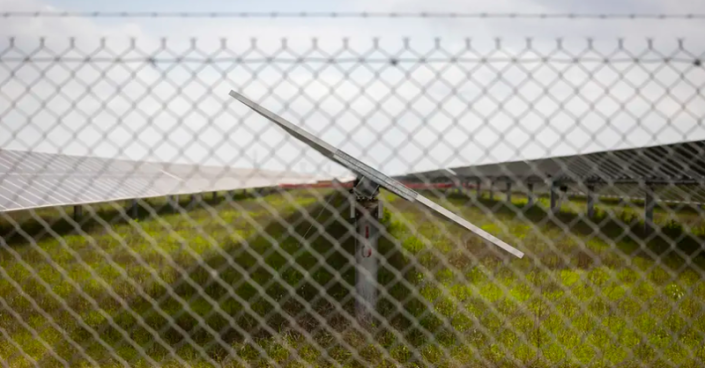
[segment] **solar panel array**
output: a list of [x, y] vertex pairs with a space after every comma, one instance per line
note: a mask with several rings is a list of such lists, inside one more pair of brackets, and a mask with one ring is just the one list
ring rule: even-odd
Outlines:
[[[599, 152], [579, 155], [471, 166], [459, 167], [450, 169], [458, 178], [471, 179], [476, 178], [487, 179], [527, 181], [543, 181], [550, 179], [565, 183], [610, 183], [696, 184], [705, 183], [705, 140], [639, 148]], [[453, 174], [444, 169], [407, 175], [402, 179], [407, 180], [435, 181], [452, 178]]]
[[0, 211], [8, 211], [56, 206], [96, 203], [127, 199], [159, 197], [169, 195], [190, 194], [215, 191], [270, 187], [282, 184], [303, 184], [317, 182], [316, 176], [290, 172], [280, 172], [267, 170], [135, 161], [6, 150], [0, 150]]

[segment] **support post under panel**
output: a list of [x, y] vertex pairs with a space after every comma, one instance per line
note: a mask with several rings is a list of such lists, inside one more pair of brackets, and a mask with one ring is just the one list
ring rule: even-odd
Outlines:
[[595, 186], [591, 184], [587, 186], [587, 196], [586, 200], [587, 208], [587, 215], [590, 219], [594, 218], [595, 214]]
[[78, 222], [82, 219], [83, 215], [83, 206], [79, 205], [75, 205], [73, 209], [73, 217], [74, 221]]
[[511, 181], [507, 181], [506, 184], [506, 201], [507, 203], [511, 203], [512, 199], [512, 183]]
[[476, 182], [476, 199], [479, 201], [481, 199], [482, 195], [481, 188], [482, 190], [482, 183], [481, 179], [478, 178]]
[[550, 209], [551, 213], [555, 213], [558, 212], [558, 204], [559, 200], [558, 195], [559, 197], [558, 188], [559, 190], [557, 183], [553, 182], [551, 182], [550, 187]]
[[644, 208], [645, 212], [644, 219], [645, 217], [644, 226], [644, 230], [647, 234], [654, 230], [654, 226], [653, 217], [655, 205], [655, 199], [653, 187], [649, 185], [645, 185], [645, 194]]
[[133, 218], [137, 218], [139, 214], [139, 207], [138, 200], [136, 199], [132, 199], [131, 201], [130, 210], [131, 214], [129, 215]]
[[358, 295], [355, 305], [357, 319], [363, 322], [371, 322], [372, 313], [376, 307], [378, 282], [377, 278], [379, 262], [377, 248], [379, 233], [378, 206], [378, 199], [372, 199], [358, 200], [357, 204], [358, 206], [356, 213], [356, 228], [357, 232], [355, 253], [356, 263], [356, 291]]

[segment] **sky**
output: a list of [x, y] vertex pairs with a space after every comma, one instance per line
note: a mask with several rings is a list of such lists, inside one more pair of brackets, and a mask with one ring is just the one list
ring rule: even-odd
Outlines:
[[[228, 97], [228, 90], [235, 89], [386, 173], [394, 174], [481, 163], [552, 156], [705, 138], [705, 70], [694, 61], [705, 58], [702, 20], [495, 19], [224, 18], [220, 19], [90, 18], [4, 18], [0, 28], [0, 148], [161, 161], [337, 173], [344, 171]], [[111, 2], [0, 0], [2, 11], [319, 11], [545, 13], [705, 13], [704, 3], [669, 1], [562, 1], [552, 0], [487, 2], [436, 0], [430, 10], [427, 1], [267, 1], [249, 2], [189, 1]]]

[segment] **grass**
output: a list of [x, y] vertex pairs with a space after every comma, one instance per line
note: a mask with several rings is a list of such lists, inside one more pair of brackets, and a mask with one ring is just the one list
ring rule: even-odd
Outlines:
[[4, 242], [0, 255], [0, 360], [9, 366], [155, 366], [399, 366], [697, 366], [705, 359], [705, 284], [701, 281], [705, 259], [700, 255], [705, 220], [696, 209], [657, 209], [655, 217], [659, 230], [644, 234], [637, 204], [601, 203], [594, 223], [583, 218], [580, 200], [565, 201], [558, 216], [547, 215], [543, 197], [535, 208], [525, 208], [526, 199], [515, 195], [511, 204], [483, 199], [478, 204], [461, 195], [433, 198], [484, 229], [521, 248], [528, 255], [520, 261], [500, 252], [455, 226], [436, 219], [417, 206], [385, 193], [382, 197], [386, 207], [381, 240], [380, 301], [372, 324], [359, 324], [354, 317], [354, 245], [344, 197], [331, 191], [298, 190], [256, 198], [240, 194], [231, 200], [210, 200], [189, 210], [172, 210], [159, 199], [149, 201], [136, 220], [127, 219], [120, 203], [90, 207], [85, 214], [95, 213], [78, 227], [61, 210], [51, 209], [5, 215], [0, 224]]

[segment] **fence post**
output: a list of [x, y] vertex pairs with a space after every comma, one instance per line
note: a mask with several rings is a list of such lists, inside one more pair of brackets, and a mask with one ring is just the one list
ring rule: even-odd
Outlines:
[[492, 201], [494, 200], [494, 180], [490, 180], [489, 196], [489, 200]]
[[535, 198], [533, 190], [534, 190], [534, 183], [529, 182], [528, 184], [527, 182], [527, 207], [531, 207], [534, 206], [535, 202]]

